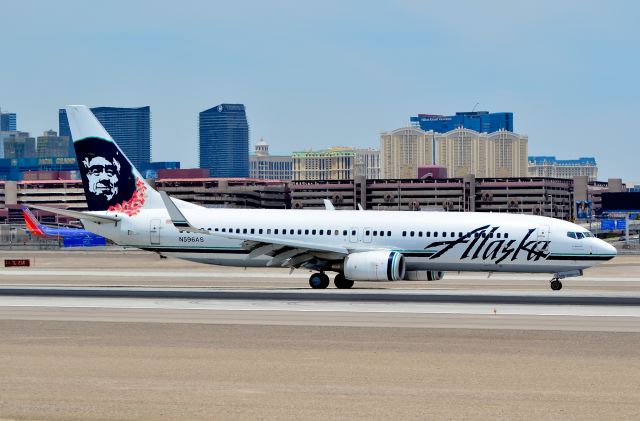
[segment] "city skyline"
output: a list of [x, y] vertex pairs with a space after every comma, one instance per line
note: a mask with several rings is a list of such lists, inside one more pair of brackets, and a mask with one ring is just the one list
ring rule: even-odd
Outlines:
[[[409, 124], [409, 117], [422, 113], [450, 114], [474, 109], [513, 112], [516, 132], [529, 136], [530, 155], [553, 155], [561, 157], [594, 156], [598, 158], [600, 178], [621, 177], [630, 184], [639, 181], [634, 160], [640, 150], [634, 137], [638, 87], [635, 77], [640, 61], [632, 52], [639, 38], [632, 21], [637, 4], [624, 2], [624, 7], [603, 8], [596, 2], [538, 3], [524, 6], [491, 2], [457, 8], [430, 2], [391, 2], [374, 6], [367, 3], [308, 5], [301, 9], [289, 1], [240, 5], [187, 2], [178, 10], [157, 11], [146, 2], [130, 4], [122, 16], [113, 5], [88, 6], [74, 1], [61, 5], [44, 2], [6, 4], [7, 55], [22, 66], [4, 66], [0, 71], [3, 110], [18, 113], [19, 129], [35, 134], [56, 128], [56, 110], [68, 103], [130, 107], [150, 105], [154, 114], [152, 155], [156, 161], [181, 161], [185, 167], [197, 167], [197, 113], [216, 103], [244, 103], [251, 120], [253, 146], [261, 136], [270, 140], [274, 154], [299, 150], [301, 145], [321, 150], [340, 143], [356, 147], [376, 147], [380, 133]], [[28, 35], [20, 31], [21, 22], [29, 22], [33, 29]], [[56, 66], [42, 68], [42, 61], [55, 61]], [[101, 63], [89, 70], [82, 63]], [[57, 37], [46, 36], [54, 29]]]

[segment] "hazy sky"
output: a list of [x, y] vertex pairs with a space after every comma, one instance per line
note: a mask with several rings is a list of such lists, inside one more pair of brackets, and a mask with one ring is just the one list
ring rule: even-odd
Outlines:
[[57, 130], [57, 109], [70, 103], [94, 106], [152, 106], [152, 160], [181, 160], [183, 168], [197, 166], [197, 118], [200, 111], [223, 102], [246, 104], [252, 145], [264, 136], [274, 153], [339, 145], [379, 147], [379, 132], [407, 125], [410, 116], [420, 113], [448, 114], [472, 109], [478, 101], [481, 110], [514, 112], [514, 131], [529, 135], [529, 154], [564, 157], [595, 156], [600, 164], [600, 179], [622, 177], [628, 182], [639, 182], [640, 141], [637, 128], [640, 117], [640, 3], [633, 1], [380, 1], [180, 1], [169, 4], [157, 1], [1, 1], [0, 108], [18, 113], [18, 129], [38, 133], [50, 128]]

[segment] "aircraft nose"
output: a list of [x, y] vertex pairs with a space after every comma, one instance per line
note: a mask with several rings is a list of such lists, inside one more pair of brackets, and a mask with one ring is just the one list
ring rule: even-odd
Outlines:
[[598, 249], [599, 249], [598, 253], [604, 255], [610, 256], [611, 259], [617, 255], [617, 249], [613, 246], [610, 244], [602, 240], [598, 240]]

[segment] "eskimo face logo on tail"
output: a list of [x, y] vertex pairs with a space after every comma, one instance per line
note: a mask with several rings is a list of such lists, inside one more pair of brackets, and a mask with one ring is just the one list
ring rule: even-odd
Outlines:
[[137, 195], [136, 192], [143, 183], [135, 177], [131, 165], [118, 149], [115, 144], [104, 139], [93, 137], [74, 142], [75, 149], [89, 210], [93, 211], [106, 210], [119, 210], [131, 215], [137, 213], [144, 202], [144, 191]]

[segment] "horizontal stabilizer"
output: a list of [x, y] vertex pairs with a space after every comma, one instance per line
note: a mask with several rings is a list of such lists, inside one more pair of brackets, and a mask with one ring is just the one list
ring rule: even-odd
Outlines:
[[97, 223], [114, 223], [119, 221], [122, 219], [120, 217], [104, 215], [99, 215], [88, 213], [76, 211], [69, 210], [36, 205], [25, 205], [32, 208], [48, 212], [82, 220], [86, 220], [91, 221]]

